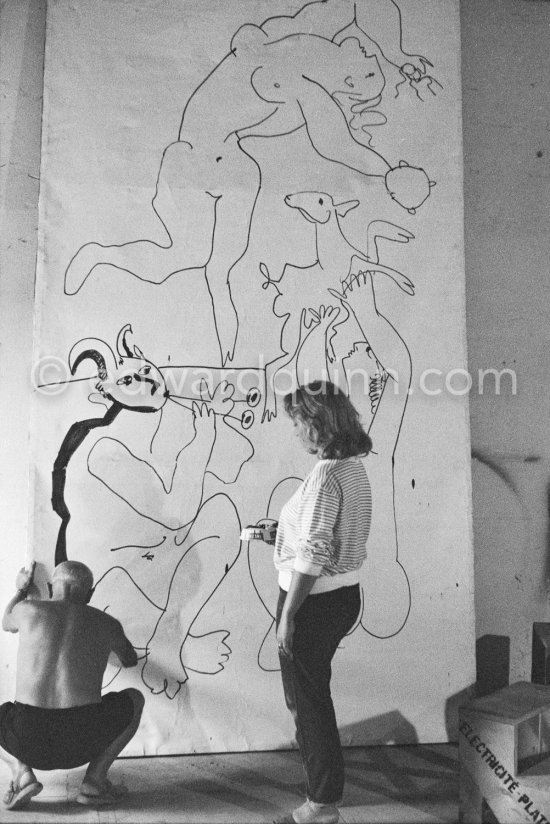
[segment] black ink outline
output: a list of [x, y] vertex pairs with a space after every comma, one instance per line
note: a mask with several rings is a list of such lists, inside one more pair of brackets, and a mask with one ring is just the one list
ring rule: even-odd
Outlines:
[[[379, 58], [367, 51], [374, 45], [388, 64], [397, 67], [412, 87], [427, 78], [426, 70], [430, 60], [404, 51], [401, 12], [394, 0], [381, 1], [375, 11], [369, 6], [366, 23], [362, 18], [362, 6], [356, 2], [338, 4], [318, 1], [305, 4], [295, 14], [268, 17], [261, 26], [243, 24], [232, 37], [229, 51], [195, 88], [184, 106], [177, 140], [164, 150], [151, 205], [169, 240], [165, 245], [144, 238], [120, 244], [85, 243], [74, 254], [65, 272], [65, 294], [76, 294], [97, 265], [106, 265], [125, 271], [139, 279], [160, 284], [177, 272], [204, 267], [222, 363], [233, 359], [240, 324], [231, 293], [230, 274], [249, 248], [252, 219], [262, 186], [262, 169], [242, 143], [248, 137], [277, 137], [305, 128], [314, 152], [361, 174], [379, 176], [392, 172], [391, 197], [400, 203], [403, 175], [369, 145], [356, 140], [335, 95], [346, 90], [325, 88], [322, 80], [314, 77], [311, 68], [326, 61], [316, 59], [318, 50], [339, 48], [349, 40], [356, 40], [363, 56]], [[241, 101], [247, 90], [250, 102], [232, 127], [229, 122], [237, 110], [228, 111], [227, 125], [221, 116], [217, 122], [227, 130], [213, 137], [211, 118], [202, 117], [200, 95], [218, 80], [233, 71], [243, 37], [259, 52], [249, 66], [242, 66], [243, 93], [239, 95], [234, 75], [231, 83]], [[165, 186], [172, 191], [199, 191], [198, 174], [199, 163], [203, 174], [203, 194], [214, 201], [204, 211], [210, 213], [209, 231], [204, 238], [204, 251], [195, 252], [198, 258], [189, 260], [193, 244], [180, 231], [186, 217], [184, 202], [176, 220], [171, 199], [171, 217], [162, 206], [162, 196]], [[307, 86], [300, 96], [294, 87], [288, 97], [281, 90], [281, 82], [273, 82], [270, 88], [280, 92], [267, 94], [265, 79], [256, 77], [259, 70], [282, 71], [293, 63], [288, 54], [293, 47], [302, 64], [310, 46], [314, 47], [308, 74], [300, 73]], [[238, 190], [241, 200], [245, 195], [245, 183], [241, 169], [237, 188], [232, 177], [245, 156], [251, 161], [246, 206], [222, 201], [232, 191]], [[177, 179], [170, 176], [171, 157], [184, 147], [184, 165], [179, 157]], [[224, 183], [219, 170], [225, 168], [232, 155], [234, 162]], [[271, 67], [278, 45], [285, 43], [277, 67]], [[354, 91], [354, 107], [370, 102]], [[408, 211], [413, 211], [424, 201], [412, 198]], [[187, 202], [187, 211], [197, 211], [198, 205], [196, 200]], [[220, 238], [220, 208], [224, 209], [224, 228]], [[162, 257], [176, 258], [178, 263], [162, 265]], [[312, 111], [309, 99], [315, 88], [317, 101]], [[257, 183], [252, 182], [252, 163], [257, 170]], [[407, 172], [407, 188], [417, 185]], [[291, 120], [295, 111], [301, 112], [301, 120]], [[289, 103], [293, 105], [281, 114], [280, 107]], [[260, 110], [256, 105], [259, 100], [268, 105]], [[188, 179], [184, 179], [183, 165], [188, 168]], [[147, 255], [154, 252], [155, 266]], [[430, 194], [429, 185], [423, 199]]]

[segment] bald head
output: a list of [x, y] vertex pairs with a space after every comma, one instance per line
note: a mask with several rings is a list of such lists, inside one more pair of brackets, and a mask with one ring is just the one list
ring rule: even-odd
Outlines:
[[69, 597], [75, 600], [81, 600], [87, 602], [92, 594], [93, 586], [93, 575], [91, 571], [85, 564], [75, 561], [67, 561], [61, 563], [55, 567], [52, 578], [52, 586], [55, 598], [57, 596]]

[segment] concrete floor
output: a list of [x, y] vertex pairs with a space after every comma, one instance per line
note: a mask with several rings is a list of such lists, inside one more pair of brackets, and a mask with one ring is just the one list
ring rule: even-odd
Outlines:
[[[21, 812], [9, 812], [0, 807], [0, 822], [55, 824], [64, 821], [68, 824], [139, 824], [147, 822], [153, 824], [241, 824], [267, 822], [299, 805], [303, 800], [302, 770], [297, 752], [272, 752], [147, 758], [119, 759], [112, 768], [110, 776], [115, 782], [124, 780], [131, 793], [122, 805], [98, 809], [80, 806], [74, 801], [84, 768], [71, 771], [37, 772], [37, 776], [44, 784], [44, 790]], [[417, 824], [455, 824], [458, 820], [458, 750], [454, 744], [392, 746], [346, 749], [345, 754], [347, 780], [343, 804], [340, 809], [342, 824]], [[10, 778], [7, 765], [0, 763], [0, 779], [3, 788]]]

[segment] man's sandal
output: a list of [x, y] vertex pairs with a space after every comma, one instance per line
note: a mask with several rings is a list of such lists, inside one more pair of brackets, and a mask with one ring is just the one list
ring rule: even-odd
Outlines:
[[76, 802], [83, 805], [92, 806], [102, 806], [116, 803], [128, 795], [129, 791], [127, 787], [122, 784], [116, 785], [107, 779], [101, 784], [92, 779], [87, 778], [82, 782], [87, 786], [97, 789], [97, 793], [91, 793], [81, 788], [76, 798]]
[[[43, 788], [43, 784], [37, 781], [31, 770], [25, 770], [16, 782], [11, 781], [8, 789], [3, 798], [3, 805], [6, 810], [16, 810], [25, 808], [28, 805], [32, 798], [41, 792]], [[22, 787], [21, 784], [22, 777], [30, 774], [34, 780]]]

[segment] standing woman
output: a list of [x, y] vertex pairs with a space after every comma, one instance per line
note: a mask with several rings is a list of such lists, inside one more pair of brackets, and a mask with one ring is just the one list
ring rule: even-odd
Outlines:
[[372, 511], [371, 491], [363, 460], [372, 448], [371, 439], [361, 426], [358, 413], [344, 392], [329, 382], [315, 381], [284, 397], [285, 410], [292, 420], [299, 439], [305, 449], [319, 458], [313, 469], [283, 508], [279, 519], [274, 559], [279, 575], [280, 591], [276, 615], [279, 656], [286, 704], [295, 719], [297, 740], [305, 772], [307, 797], [306, 802], [279, 822], [332, 824], [339, 820], [337, 805], [341, 802], [344, 783], [344, 764], [330, 688], [331, 661], [341, 640], [351, 629], [359, 617], [361, 605], [359, 570], [365, 558]]

